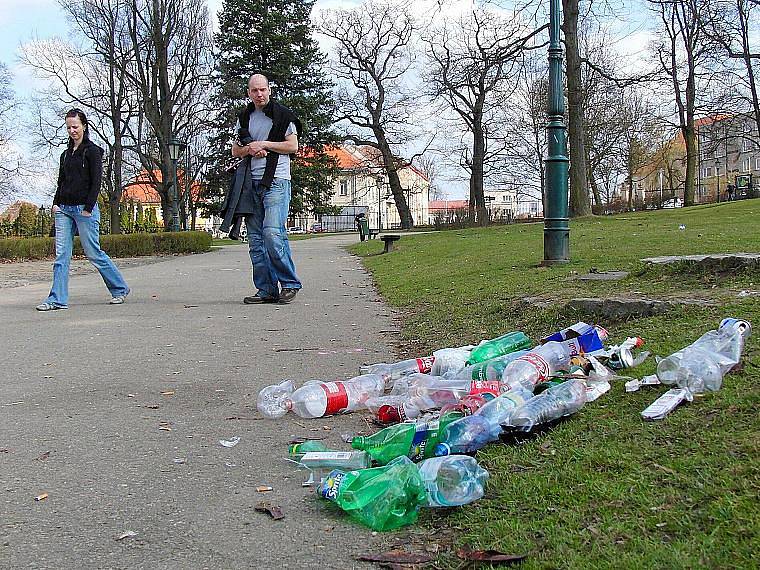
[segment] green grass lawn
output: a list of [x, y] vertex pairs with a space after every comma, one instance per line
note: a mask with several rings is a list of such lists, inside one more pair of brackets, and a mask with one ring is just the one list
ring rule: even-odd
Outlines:
[[[716, 275], [678, 268], [666, 270], [648, 268], [639, 260], [649, 256], [725, 252], [760, 252], [760, 199], [725, 204], [585, 219], [571, 222], [571, 263], [546, 268], [538, 266], [543, 256], [543, 225], [535, 224], [452, 231], [402, 237], [392, 255], [379, 255], [383, 243], [371, 241], [355, 245], [385, 298], [405, 315], [399, 356], [426, 354], [437, 348], [473, 343], [519, 328], [536, 339], [586, 317], [563, 309], [565, 300], [577, 297], [641, 297], [670, 300], [701, 299], [702, 305], [685, 305], [664, 315], [621, 322], [602, 322], [614, 343], [632, 335], [642, 336], [653, 354], [665, 356], [693, 341], [727, 315], [747, 319], [756, 327], [746, 349], [744, 371], [728, 375], [720, 391], [699, 397], [659, 422], [645, 423], [638, 414], [666, 388], [646, 388], [626, 395], [622, 383], [551, 432], [521, 446], [491, 445], [477, 456], [491, 474], [486, 497], [473, 505], [451, 511], [426, 511], [421, 524], [430, 526], [432, 541], [440, 529], [455, 529], [455, 545], [528, 554], [524, 568], [759, 568], [757, 549], [759, 542], [758, 390], [760, 365], [760, 296], [738, 294], [742, 291], [760, 291], [760, 270], [728, 271]], [[616, 282], [578, 281], [573, 278], [592, 269], [630, 271], [628, 278]], [[656, 360], [652, 357], [629, 374], [638, 377], [654, 372]], [[443, 554], [438, 564], [455, 569], [461, 561]], [[546, 305], [542, 308], [523, 300], [527, 297], [540, 298]]]

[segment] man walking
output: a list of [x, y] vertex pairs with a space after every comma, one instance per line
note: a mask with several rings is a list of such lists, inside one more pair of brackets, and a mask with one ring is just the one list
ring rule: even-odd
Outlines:
[[[245, 172], [241, 184], [233, 184], [226, 203], [235, 216], [245, 217], [256, 295], [243, 298], [245, 304], [286, 303], [292, 302], [302, 285], [296, 274], [285, 226], [287, 220], [291, 195], [290, 155], [298, 150], [298, 134], [301, 130], [301, 123], [292, 111], [272, 99], [268, 80], [264, 75], [254, 74], [248, 80], [248, 95], [251, 102], [238, 116], [238, 136], [232, 147], [232, 155], [239, 158], [250, 157], [250, 172]], [[239, 195], [232, 196], [234, 187], [238, 188]]]

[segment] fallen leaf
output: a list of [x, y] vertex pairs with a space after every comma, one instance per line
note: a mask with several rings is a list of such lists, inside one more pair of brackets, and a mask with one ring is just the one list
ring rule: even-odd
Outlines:
[[42, 501], [48, 498], [48, 493], [43, 493], [39, 495], [34, 497], [34, 500], [37, 501]]
[[274, 491], [272, 490], [274, 489], [270, 486], [257, 486], [256, 489], [256, 491], [261, 493]]
[[527, 557], [527, 554], [515, 555], [507, 554], [494, 550], [477, 550], [459, 549], [457, 552], [457, 556], [465, 560], [475, 561], [496, 562], [506, 563], [515, 562], [519, 562], [523, 560]]
[[257, 512], [262, 512], [267, 513], [275, 520], [279, 520], [285, 517], [280, 506], [269, 504], [271, 503], [261, 502], [254, 507]]
[[363, 561], [382, 563], [411, 564], [421, 564], [429, 562], [433, 560], [431, 556], [424, 554], [411, 553], [401, 550], [392, 550], [387, 552], [379, 554], [369, 554], [359, 555], [356, 559]]
[[130, 530], [124, 532], [115, 538], [115, 540], [119, 541], [124, 539], [127, 538], [131, 538], [137, 536], [138, 534], [137, 532]]

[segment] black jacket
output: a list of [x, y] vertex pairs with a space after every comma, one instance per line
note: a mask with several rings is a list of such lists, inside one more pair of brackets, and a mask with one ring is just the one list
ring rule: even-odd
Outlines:
[[[269, 103], [262, 109], [263, 113], [272, 120], [272, 126], [268, 135], [267, 140], [271, 142], [281, 142], [285, 140], [285, 134], [290, 123], [294, 123], [298, 135], [300, 136], [302, 132], [302, 123], [290, 109], [271, 99]], [[270, 187], [273, 180], [280, 154], [269, 150], [266, 157], [265, 169], [262, 179], [260, 183], [266, 187]], [[250, 116], [255, 110], [254, 102], [250, 102], [238, 116], [240, 128], [247, 130]]]
[[95, 206], [101, 186], [103, 149], [88, 140], [84, 140], [74, 152], [67, 148], [61, 155], [56, 193], [53, 201], [53, 205], [84, 205], [85, 211], [92, 212]]

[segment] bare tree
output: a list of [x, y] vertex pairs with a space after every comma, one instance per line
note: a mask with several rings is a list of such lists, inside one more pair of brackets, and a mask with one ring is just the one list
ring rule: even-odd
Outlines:
[[17, 115], [20, 105], [11, 88], [12, 79], [8, 67], [0, 61], [0, 204], [10, 199], [14, 191], [16, 181], [22, 170], [21, 161], [14, 147], [14, 140], [15, 136], [14, 127], [17, 123]]
[[530, 31], [516, 12], [509, 17], [493, 10], [477, 8], [455, 21], [432, 30], [424, 37], [429, 65], [424, 76], [429, 95], [434, 99], [440, 99], [455, 112], [472, 142], [464, 161], [470, 173], [470, 213], [480, 225], [488, 225], [489, 217], [484, 196], [484, 171], [487, 164], [497, 157], [503, 146], [496, 152], [488, 147], [489, 141], [497, 137], [495, 114], [499, 104], [515, 89], [518, 77], [523, 68], [523, 58], [526, 51], [535, 47], [534, 37], [544, 29]]
[[[320, 32], [337, 42], [337, 61], [333, 67], [336, 78], [340, 80], [336, 93], [337, 117], [347, 124], [345, 138], [358, 144], [376, 148], [380, 152], [386, 176], [404, 229], [412, 228], [413, 219], [397, 172], [405, 166], [394, 150], [407, 141], [411, 130], [410, 112], [415, 100], [404, 87], [405, 77], [413, 62], [410, 46], [415, 28], [414, 20], [406, 9], [396, 5], [370, 1], [355, 9], [330, 12], [323, 18], [318, 28]], [[370, 132], [374, 138], [366, 137]]]
[[678, 125], [686, 145], [686, 167], [684, 191], [684, 205], [689, 206], [695, 204], [696, 171], [698, 147], [696, 139], [695, 120], [698, 104], [698, 84], [701, 79], [708, 80], [700, 74], [705, 72], [704, 66], [711, 56], [712, 45], [700, 24], [699, 15], [711, 9], [709, 0], [648, 0], [651, 9], [659, 18], [658, 30], [662, 35], [653, 48], [660, 70], [672, 86], [678, 117]]
[[580, 56], [578, 27], [579, 9], [579, 0], [562, 0], [563, 12], [563, 18], [562, 29], [564, 33], [564, 42], [566, 49], [566, 77], [568, 105], [568, 135], [570, 166], [569, 179], [570, 192], [569, 201], [569, 213], [571, 217], [584, 216], [591, 214], [591, 208], [587, 183], [587, 172], [584, 132], [583, 84], [582, 77], [582, 61]]
[[[743, 107], [745, 102], [751, 109], [756, 128], [756, 137], [760, 137], [760, 96], [758, 92], [758, 77], [760, 61], [760, 48], [757, 44], [760, 31], [760, 18], [757, 14], [760, 10], [760, 3], [756, 0], [716, 0], [712, 5], [712, 10], [699, 14], [705, 31], [720, 46], [725, 57], [729, 60], [725, 62], [739, 88], [732, 92], [739, 96], [739, 107]], [[732, 65], [738, 61], [740, 65]]]
[[169, 152], [169, 141], [175, 136], [188, 138], [202, 127], [202, 122], [209, 118], [208, 105], [212, 71], [210, 21], [206, 4], [203, 0], [125, 0], [129, 5], [130, 19], [127, 25], [130, 41], [136, 52], [134, 63], [125, 69], [126, 76], [137, 93], [142, 106], [142, 113], [137, 120], [132, 134], [137, 143], [134, 149], [139, 157], [140, 162], [160, 196], [165, 226], [169, 226], [173, 209], [179, 207], [170, 191], [173, 167]]

